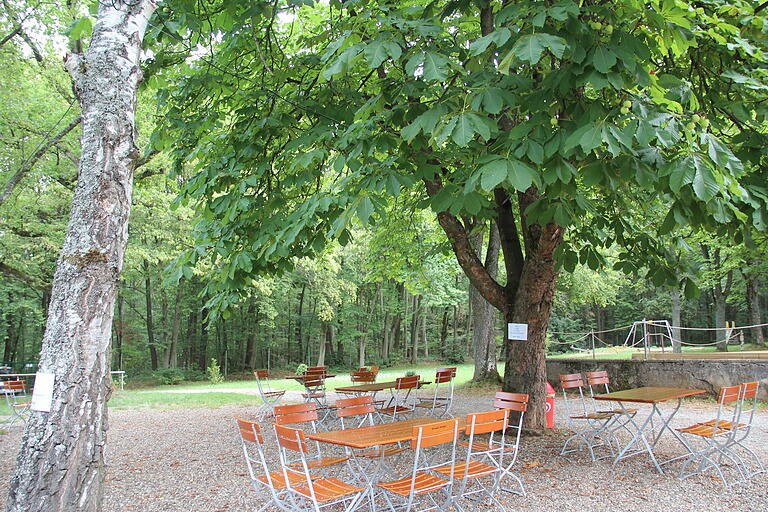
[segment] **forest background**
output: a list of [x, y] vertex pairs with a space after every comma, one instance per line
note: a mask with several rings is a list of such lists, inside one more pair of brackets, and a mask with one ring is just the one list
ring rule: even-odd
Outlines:
[[[357, 220], [351, 221], [348, 239], [332, 242], [314, 257], [294, 258], [291, 267], [280, 273], [259, 275], [247, 283], [245, 294], [214, 294], [209, 277], [223, 270], [204, 258], [191, 267], [175, 264], [182, 253], [196, 247], [197, 212], [177, 199], [194, 171], [177, 166], [168, 152], [149, 148], [137, 167], [128, 245], [113, 329], [113, 370], [125, 370], [132, 376], [153, 374], [163, 379], [200, 378], [214, 358], [228, 375], [262, 367], [291, 370], [299, 363], [323, 363], [340, 368], [431, 361], [457, 363], [473, 357], [478, 334], [491, 328], [501, 360], [503, 316], [491, 308], [492, 315], [478, 315], [477, 301], [443, 231], [417, 195], [403, 193], [373, 207], [360, 206]], [[62, 49], [88, 38], [90, 28], [85, 3], [27, 5], [3, 0], [0, 28], [0, 331], [4, 362], [35, 362], [39, 353], [53, 273], [64, 234], [76, 178], [79, 152], [79, 114], [68, 76], [61, 64]], [[601, 331], [645, 318], [670, 319], [674, 325], [723, 328], [728, 320], [740, 325], [762, 323], [768, 302], [764, 287], [768, 244], [763, 233], [741, 239], [680, 233], [670, 240], [669, 259], [679, 262], [680, 280], [689, 284], [687, 294], [647, 267], [627, 273], [611, 268], [616, 255], [610, 247], [596, 258], [587, 251], [574, 263], [561, 268], [550, 326], [548, 351], [587, 347], [588, 340], [569, 345], [570, 337], [555, 333]], [[152, 148], [149, 138], [158, 123], [158, 92], [168, 84], [152, 76], [141, 85], [138, 111], [139, 147]], [[706, 344], [721, 339], [721, 332], [683, 331], [682, 341]], [[638, 207], [637, 222], [647, 222], [648, 233], [656, 232], [663, 218], [651, 218]], [[474, 230], [475, 242], [480, 247], [489, 237], [485, 223]], [[623, 344], [626, 330], [600, 337], [608, 344]], [[764, 345], [762, 329], [748, 330], [747, 341]]]

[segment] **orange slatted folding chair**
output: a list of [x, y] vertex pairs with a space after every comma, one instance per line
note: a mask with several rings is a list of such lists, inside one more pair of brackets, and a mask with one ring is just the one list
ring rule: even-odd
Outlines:
[[[700, 474], [709, 469], [714, 469], [725, 486], [746, 481], [753, 476], [765, 471], [761, 461], [754, 452], [742, 444], [750, 432], [759, 382], [750, 382], [745, 384], [721, 388], [718, 397], [718, 413], [715, 419], [675, 430], [701, 441], [701, 447], [695, 450], [689, 446], [691, 453], [681, 468], [680, 475], [681, 479]], [[731, 461], [739, 474], [730, 483], [723, 471], [723, 459]], [[756, 469], [751, 469], [739, 452], [744, 451], [756, 462]], [[690, 464], [695, 466], [694, 470], [686, 471]]]
[[270, 380], [269, 370], [263, 369], [259, 370], [254, 370], [253, 374], [256, 379], [259, 395], [263, 402], [256, 411], [256, 416], [260, 421], [272, 414], [272, 409], [285, 394], [286, 390], [275, 390], [271, 387]]
[[[414, 509], [415, 501], [417, 497], [428, 499], [431, 505], [420, 510], [429, 510], [437, 508], [444, 510], [454, 502], [451, 493], [454, 482], [456, 455], [456, 444], [459, 432], [458, 426], [459, 418], [450, 419], [414, 427], [411, 447], [414, 451], [414, 460], [412, 470], [409, 475], [396, 480], [377, 483], [377, 487], [384, 490], [384, 497], [391, 511], [396, 509], [392, 497], [402, 502], [402, 512], [409, 512]], [[436, 451], [441, 454], [441, 448], [449, 448], [449, 458], [436, 463], [429, 462], [437, 455], [427, 451]], [[433, 471], [440, 467], [450, 467], [447, 477], [434, 475]], [[440, 498], [436, 497], [439, 490]]]
[[[261, 494], [266, 489], [269, 499], [257, 512], [263, 512], [274, 506], [286, 512], [290, 512], [296, 508], [295, 504], [291, 503], [291, 498], [288, 494], [283, 471], [270, 472], [263, 450], [264, 441], [259, 423], [238, 419], [236, 420], [240, 433], [243, 453], [248, 469], [249, 476], [255, 490]], [[305, 480], [292, 474], [288, 475], [293, 485], [299, 485]], [[258, 475], [257, 466], [261, 466], [262, 475]], [[314, 475], [312, 479], [318, 479]]]
[[[560, 375], [560, 384], [562, 388], [569, 428], [574, 431], [573, 435], [566, 439], [560, 454], [565, 455], [579, 450], [582, 445], [587, 448], [593, 461], [614, 456], [614, 442], [618, 447], [618, 441], [613, 433], [609, 428], [613, 421], [615, 415], [611, 412], [604, 412], [598, 413], [588, 409], [583, 390], [584, 384], [581, 374]], [[610, 451], [609, 456], [597, 457], [593, 449], [604, 446], [608, 447]], [[567, 391], [578, 392], [578, 398], [569, 398]], [[572, 449], [568, 447], [572, 442], [576, 442], [580, 445]]]
[[[317, 408], [314, 403], [302, 403], [297, 404], [278, 406], [274, 408], [274, 417], [276, 425], [292, 425], [309, 423], [312, 433], [317, 433], [317, 423], [319, 420]], [[319, 441], [315, 441], [315, 458], [308, 461], [309, 467], [316, 468], [328, 467], [344, 463], [348, 463], [349, 456], [340, 457], [332, 456], [322, 456], [320, 445]]]
[[11, 413], [10, 419], [6, 420], [6, 425], [10, 426], [17, 421], [26, 422], [26, 418], [30, 412], [31, 402], [27, 394], [26, 383], [22, 380], [14, 380], [10, 381], [0, 381], [0, 391], [5, 397], [6, 403]]
[[[633, 435], [634, 434], [628, 426], [629, 421], [638, 411], [638, 409], [632, 408], [626, 408], [619, 402], [608, 402], [610, 409], [602, 410], [596, 406], [599, 401], [593, 400], [596, 394], [610, 393], [610, 380], [607, 371], [595, 371], [593, 372], [585, 372], [587, 382], [592, 400], [592, 409], [594, 413], [601, 414], [606, 413], [615, 415], [610, 425], [608, 428], [613, 432], [619, 429], [625, 429]], [[606, 402], [601, 402], [600, 407], [605, 407]]]
[[[375, 425], [373, 416], [376, 411], [371, 396], [360, 396], [351, 398], [340, 399], [335, 402], [336, 413], [341, 422], [341, 429], [357, 428]], [[403, 453], [406, 449], [396, 445], [388, 445], [362, 451], [354, 451], [350, 450], [346, 453], [352, 456], [354, 462], [358, 465], [360, 474], [364, 476], [367, 474], [372, 462], [377, 462], [378, 464], [375, 474], [379, 474], [383, 471], [390, 471], [390, 468], [385, 465], [383, 459]], [[366, 464], [360, 464], [361, 459], [368, 460]]]
[[352, 485], [333, 477], [318, 479], [314, 479], [310, 473], [310, 469], [317, 458], [308, 458], [308, 444], [303, 430], [279, 425], [275, 425], [284, 477], [287, 484], [287, 492], [304, 506], [299, 506], [296, 510], [313, 510], [317, 512], [328, 507], [338, 506], [345, 512], [351, 512], [361, 507], [364, 502], [363, 498], [367, 495], [366, 488]]
[[[499, 486], [498, 483], [504, 470], [503, 461], [504, 451], [503, 446], [510, 413], [507, 408], [493, 411], [468, 414], [465, 433], [469, 438], [466, 455], [463, 461], [438, 467], [433, 470], [443, 475], [451, 477], [459, 481], [453, 488], [453, 499], [467, 498], [475, 494], [482, 493], [503, 510], [506, 508], [495, 498], [495, 493]], [[476, 436], [490, 433], [491, 441], [486, 443]], [[493, 442], [494, 435], [502, 442]], [[492, 450], [490, 446], [497, 446]], [[472, 449], [478, 446], [478, 450]]]
[[450, 368], [440, 368], [436, 370], [435, 381], [435, 386], [433, 396], [429, 398], [422, 398], [420, 402], [416, 404], [416, 407], [429, 409], [428, 415], [435, 417], [443, 417], [449, 414], [453, 399], [454, 389], [454, 379], [456, 375], [456, 367]]
[[419, 382], [420, 378], [417, 374], [413, 376], [401, 377], [396, 379], [396, 385], [391, 391], [391, 396], [388, 402], [384, 408], [378, 409], [378, 413], [382, 416], [389, 416], [393, 421], [399, 416], [405, 416], [412, 413], [414, 409], [413, 405], [410, 401], [411, 392], [419, 387]]

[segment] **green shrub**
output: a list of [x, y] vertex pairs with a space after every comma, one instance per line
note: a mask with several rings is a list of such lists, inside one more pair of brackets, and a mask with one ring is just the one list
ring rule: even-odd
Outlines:
[[225, 379], [221, 372], [220, 366], [215, 358], [211, 360], [211, 364], [207, 367], [207, 371], [208, 379], [213, 385], [222, 383]]
[[410, 370], [406, 372], [404, 376], [407, 377], [415, 376], [416, 374], [416, 372], [412, 370]]
[[208, 378], [206, 373], [200, 370], [194, 369], [186, 369], [181, 371], [185, 381], [202, 381]]
[[295, 375], [301, 375], [306, 371], [308, 367], [306, 364], [302, 363], [297, 366]]
[[153, 376], [160, 384], [167, 385], [176, 385], [180, 383], [185, 380], [184, 374], [180, 369], [172, 368], [166, 368], [164, 369], [160, 369], [154, 372], [153, 371]]

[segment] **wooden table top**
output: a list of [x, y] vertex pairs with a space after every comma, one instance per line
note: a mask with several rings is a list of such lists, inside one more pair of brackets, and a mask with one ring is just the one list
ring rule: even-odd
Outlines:
[[596, 395], [595, 394], [594, 399], [599, 400], [624, 402], [647, 403], [657, 403], [675, 399], [706, 393], [706, 390], [679, 388], [657, 387], [641, 387], [639, 388]]
[[[342, 430], [331, 431], [307, 435], [307, 438], [326, 443], [362, 449], [412, 440], [414, 427], [442, 421], [441, 419], [422, 417], [395, 422]], [[463, 430], [466, 425], [465, 418], [459, 418], [459, 431]]]
[[[353, 392], [360, 392], [360, 393], [376, 391], [381, 391], [387, 389], [394, 389], [397, 385], [397, 381], [385, 381], [381, 382], [378, 382], [366, 384], [347, 386], [339, 387], [335, 388], [336, 391]], [[419, 381], [419, 387], [433, 383], [430, 381]]]

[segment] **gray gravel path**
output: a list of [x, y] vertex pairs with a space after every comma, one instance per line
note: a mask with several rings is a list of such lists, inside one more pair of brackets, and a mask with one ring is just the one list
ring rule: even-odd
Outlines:
[[[251, 418], [252, 409], [239, 407], [222, 407], [214, 409], [158, 410], [123, 410], [110, 412], [108, 469], [103, 510], [109, 512], [211, 512], [256, 510], [264, 500], [251, 489], [233, 418]], [[681, 481], [675, 476], [680, 463], [672, 463], [664, 476], [658, 474], [647, 457], [634, 457], [615, 466], [605, 460], [593, 463], [583, 451], [564, 458], [558, 455], [567, 430], [556, 430], [540, 438], [523, 438], [517, 472], [527, 487], [528, 497], [501, 495], [507, 509], [554, 511], [745, 511], [768, 512], [768, 474], [758, 475], [745, 485], [727, 488], [709, 474]], [[12, 470], [22, 431], [14, 426], [10, 432], [0, 436], [0, 471], [7, 476]], [[707, 402], [686, 402], [673, 423], [680, 426], [709, 419], [716, 410], [714, 404]], [[757, 413], [750, 444], [768, 464], [768, 411], [762, 410]], [[458, 393], [454, 412], [458, 414], [489, 409], [489, 394]], [[663, 457], [682, 453], [672, 438], [662, 440], [658, 449]], [[7, 478], [0, 481], [0, 506], [4, 505], [8, 482]], [[557, 426], [565, 425], [562, 403], [556, 403]], [[268, 453], [277, 466], [277, 452], [272, 450]], [[268, 445], [275, 439], [269, 436]]]

